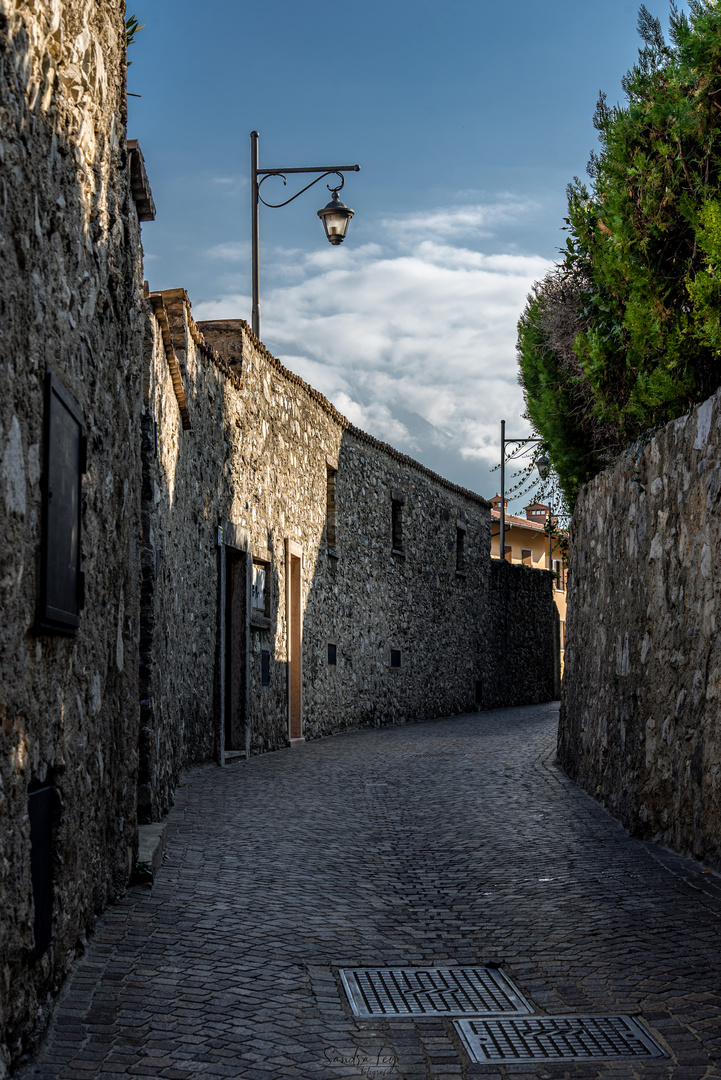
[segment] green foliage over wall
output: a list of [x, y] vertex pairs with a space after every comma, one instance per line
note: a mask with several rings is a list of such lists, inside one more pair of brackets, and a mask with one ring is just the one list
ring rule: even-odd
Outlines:
[[550, 276], [536, 287], [519, 322], [519, 360], [529, 416], [545, 442], [571, 507], [580, 486], [642, 433], [683, 413], [721, 385], [721, 8], [718, 0], [690, 0], [688, 16], [671, 6], [670, 45], [665, 41], [659, 21], [641, 6], [638, 26], [643, 42], [638, 61], [622, 80], [627, 104], [611, 107], [602, 93], [594, 116], [601, 146], [589, 162], [590, 188], [576, 178], [568, 189], [568, 237], [562, 260]]

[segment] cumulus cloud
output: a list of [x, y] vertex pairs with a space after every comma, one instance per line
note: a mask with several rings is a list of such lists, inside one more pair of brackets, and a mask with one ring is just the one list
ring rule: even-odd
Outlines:
[[[409, 215], [403, 223], [404, 242], [321, 249], [310, 254], [274, 251], [273, 260], [280, 270], [262, 298], [264, 342], [283, 362], [327, 396], [353, 422], [466, 487], [492, 495], [497, 480], [487, 470], [498, 461], [499, 421], [506, 418], [511, 435], [527, 434], [515, 357], [516, 324], [532, 283], [547, 272], [548, 262], [535, 254], [485, 253], [480, 245], [452, 240], [460, 232], [502, 222], [504, 214], [520, 214], [522, 204], [508, 197], [487, 206], [464, 207], [425, 215], [426, 226], [421, 230], [421, 215]], [[249, 317], [250, 298], [230, 292], [195, 306], [195, 318]], [[407, 240], [417, 225], [417, 240]]]
[[478, 202], [444, 207], [402, 215], [389, 215], [381, 223], [384, 228], [396, 234], [399, 242], [408, 236], [412, 239], [431, 236], [442, 238], [475, 238], [491, 236], [499, 226], [517, 223], [537, 208], [536, 204], [509, 194], [493, 202]]

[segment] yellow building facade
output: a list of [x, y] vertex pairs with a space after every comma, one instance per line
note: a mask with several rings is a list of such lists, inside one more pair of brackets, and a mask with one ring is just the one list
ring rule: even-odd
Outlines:
[[[508, 562], [527, 565], [534, 568], [549, 569], [555, 572], [554, 597], [560, 619], [561, 670], [562, 670], [565, 645], [566, 611], [566, 562], [562, 554], [558, 538], [552, 536], [549, 549], [549, 537], [546, 527], [551, 507], [542, 503], [533, 503], [524, 508], [525, 517], [507, 513], [508, 499], [505, 503], [505, 533], [504, 537], [505, 557]], [[491, 499], [491, 558], [500, 558], [500, 494]]]

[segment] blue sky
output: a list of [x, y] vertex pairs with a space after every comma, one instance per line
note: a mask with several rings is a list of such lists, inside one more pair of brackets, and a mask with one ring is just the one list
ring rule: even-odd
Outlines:
[[[329, 246], [315, 212], [331, 197], [320, 184], [283, 210], [261, 209], [261, 335], [270, 351], [329, 397], [351, 420], [466, 487], [490, 497], [497, 488], [499, 421], [505, 417], [509, 434], [527, 434], [515, 358], [516, 324], [532, 282], [542, 276], [562, 244], [566, 184], [584, 169], [597, 137], [591, 121], [600, 88], [618, 100], [622, 75], [635, 59], [637, 4], [622, 0], [558, 0], [491, 3], [486, 0], [367, 0], [331, 6], [314, 2], [223, 0], [129, 0], [127, 11], [147, 25], [130, 49], [129, 90], [129, 137], [140, 139], [158, 212], [156, 222], [144, 224], [145, 275], [153, 289], [186, 287], [196, 319], [250, 317], [250, 258], [249, 131], [260, 130], [260, 167], [361, 163], [362, 172], [348, 175], [342, 197], [356, 212], [344, 245]], [[667, 23], [667, 1], [647, 0], [648, 9]]]

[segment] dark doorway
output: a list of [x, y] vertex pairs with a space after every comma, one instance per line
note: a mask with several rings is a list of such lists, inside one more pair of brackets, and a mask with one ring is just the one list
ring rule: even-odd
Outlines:
[[226, 622], [225, 733], [225, 751], [246, 751], [247, 717], [247, 643], [248, 625], [247, 614], [248, 592], [248, 562], [246, 554], [226, 547], [226, 587], [225, 608]]
[[46, 784], [37, 788], [29, 793], [29, 808], [31, 856], [31, 875], [34, 910], [34, 955], [39, 956], [46, 950], [52, 939], [53, 893], [52, 852], [52, 830], [53, 790], [51, 786]]

